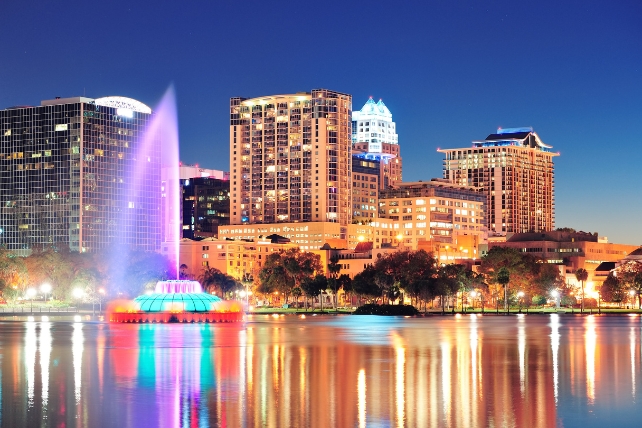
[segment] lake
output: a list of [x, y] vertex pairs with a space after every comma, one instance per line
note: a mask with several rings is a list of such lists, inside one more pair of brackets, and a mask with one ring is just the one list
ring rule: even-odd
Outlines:
[[85, 317], [68, 318], [40, 317], [4, 318], [0, 323], [0, 425], [4, 427], [207, 427], [402, 427], [568, 427], [639, 426], [638, 389], [640, 385], [642, 317], [595, 315], [456, 315], [407, 318], [364, 316], [308, 316], [253, 315], [243, 324], [111, 324]]

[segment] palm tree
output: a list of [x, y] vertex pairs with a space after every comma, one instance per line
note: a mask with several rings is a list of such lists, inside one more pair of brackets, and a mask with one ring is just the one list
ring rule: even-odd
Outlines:
[[332, 289], [334, 294], [333, 296], [334, 304], [334, 310], [337, 310], [337, 300], [338, 283], [337, 279], [341, 269], [341, 264], [339, 264], [339, 259], [337, 255], [333, 255], [330, 259], [328, 266], [328, 272], [330, 275], [330, 279], [328, 282]]
[[584, 308], [584, 295], [585, 289], [584, 284], [588, 277], [588, 272], [584, 269], [582, 268], [578, 268], [575, 273], [576, 278], [580, 283], [581, 281], [582, 292], [582, 296], [581, 311], [583, 314]]
[[504, 304], [506, 312], [508, 312], [508, 285], [510, 281], [510, 271], [505, 267], [501, 267], [497, 273], [497, 281], [504, 289]]

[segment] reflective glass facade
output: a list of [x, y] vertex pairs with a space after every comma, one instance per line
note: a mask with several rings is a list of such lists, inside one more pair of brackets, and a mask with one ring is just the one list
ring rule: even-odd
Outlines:
[[44, 101], [40, 107], [14, 107], [0, 111], [0, 245], [15, 251], [28, 251], [35, 246], [45, 245], [68, 246], [71, 251], [95, 251], [117, 243], [133, 246], [150, 251], [159, 250], [160, 243], [160, 141], [144, 141], [144, 132], [153, 115], [119, 107], [104, 106], [89, 98], [79, 97]]

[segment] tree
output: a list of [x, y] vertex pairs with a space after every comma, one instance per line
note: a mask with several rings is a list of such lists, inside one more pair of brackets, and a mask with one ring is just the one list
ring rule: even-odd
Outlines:
[[623, 283], [611, 272], [610, 272], [600, 288], [600, 294], [603, 300], [620, 304], [625, 300], [626, 294]]
[[354, 277], [352, 281], [352, 289], [359, 297], [360, 303], [364, 296], [366, 296], [375, 298], [381, 295], [381, 289], [376, 284], [375, 279], [377, 272], [373, 265], [367, 265], [365, 269]]
[[638, 297], [638, 308], [640, 308], [642, 301], [642, 264], [635, 261], [631, 261], [621, 265], [617, 269], [617, 275], [623, 285], [636, 293]]
[[459, 287], [459, 276], [461, 272], [461, 268], [457, 265], [453, 264], [447, 264], [439, 268], [435, 280], [435, 295], [441, 296], [441, 300], [442, 312], [445, 311], [445, 297], [449, 297], [453, 294], [456, 293]]
[[[323, 291], [327, 289], [327, 278], [323, 275], [319, 274], [312, 278], [305, 278], [301, 286], [301, 288], [307, 297], [313, 298], [320, 295]], [[321, 297], [321, 310], [323, 310], [323, 301]]]
[[[349, 295], [352, 291], [352, 280], [348, 274], [341, 274], [337, 279], [337, 287], [344, 290], [345, 295]], [[345, 303], [345, 299], [344, 297], [344, 301]]]
[[294, 287], [301, 287], [303, 282], [307, 279], [312, 278], [315, 273], [321, 273], [323, 270], [320, 261], [320, 256], [316, 254], [301, 251], [297, 248], [292, 248], [285, 251], [274, 252], [268, 255], [263, 266], [260, 270], [258, 275], [259, 281], [258, 291], [265, 294], [277, 291], [284, 295], [287, 304], [289, 294]]
[[337, 298], [338, 284], [337, 280], [339, 273], [341, 269], [341, 264], [339, 264], [339, 259], [337, 255], [331, 257], [327, 267], [330, 279], [329, 279], [328, 283], [334, 294], [333, 296], [334, 306], [335, 312], [337, 309]]
[[[530, 295], [540, 294], [542, 286], [540, 282], [536, 281], [537, 274], [542, 268], [543, 263], [539, 263], [537, 259], [529, 254], [524, 253], [513, 248], [496, 246], [491, 248], [489, 252], [482, 258], [482, 262], [480, 266], [479, 271], [485, 275], [487, 283], [492, 284], [499, 284], [499, 287], [495, 286], [495, 295], [498, 300], [502, 288], [497, 279], [498, 271], [503, 267], [508, 270], [510, 277], [510, 283], [514, 290], [521, 290]], [[506, 295], [504, 300], [508, 300]]]
[[217, 290], [220, 292], [223, 297], [233, 289], [237, 285], [237, 281], [232, 277], [223, 273], [219, 269], [207, 267], [203, 272], [199, 278], [199, 281], [206, 292], [211, 293]]
[[298, 308], [299, 297], [304, 293], [300, 287], [295, 287], [294, 289], [293, 287], [291, 294], [295, 297], [296, 301], [296, 307]]
[[505, 267], [501, 267], [498, 271], [496, 277], [497, 281], [502, 287], [504, 291], [504, 302], [505, 310], [508, 311], [508, 285], [510, 281], [510, 271]]
[[585, 311], [584, 310], [585, 288], [584, 284], [588, 277], [588, 273], [585, 269], [581, 268], [578, 268], [575, 273], [576, 278], [580, 283], [581, 281], [582, 295], [581, 312]]

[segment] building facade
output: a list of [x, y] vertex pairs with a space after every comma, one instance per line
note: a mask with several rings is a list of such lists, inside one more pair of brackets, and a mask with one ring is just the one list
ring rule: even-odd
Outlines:
[[230, 104], [230, 138], [231, 224], [280, 223], [322, 221], [336, 223], [345, 226], [351, 222], [351, 99], [350, 95], [323, 89], [317, 89], [307, 93], [268, 96], [249, 99], [232, 97]]
[[353, 154], [357, 154], [365, 159], [379, 161], [380, 175], [379, 181], [381, 189], [393, 187], [402, 182], [402, 163], [396, 130], [396, 124], [392, 120], [392, 115], [381, 99], [376, 104], [371, 96], [361, 110], [352, 112], [352, 132]]
[[580, 267], [588, 271], [587, 290], [591, 292], [604, 281], [606, 276], [599, 273], [598, 268], [601, 264], [610, 262], [614, 265], [636, 249], [636, 245], [609, 243], [606, 238], [601, 238], [594, 234], [582, 232], [562, 231], [557, 230], [541, 233], [521, 233], [512, 235], [504, 242], [489, 242], [489, 249], [495, 246], [508, 247], [527, 253], [544, 260], [548, 263], [559, 265], [568, 283], [579, 285], [575, 277], [575, 273]]
[[443, 252], [444, 260], [454, 260], [460, 258], [478, 258], [477, 248], [480, 244], [485, 243], [487, 234], [485, 204], [486, 206], [486, 195], [478, 189], [468, 186], [460, 186], [443, 179], [434, 179], [426, 182], [402, 183], [398, 188], [382, 190], [379, 194], [379, 216], [390, 220], [399, 225], [397, 239], [403, 245], [411, 249], [423, 249], [437, 253]]
[[378, 217], [378, 195], [380, 172], [380, 162], [377, 160], [369, 160], [353, 155], [352, 160], [352, 196], [353, 200], [352, 211], [352, 222], [361, 223], [367, 223]]
[[143, 143], [145, 131], [153, 116], [150, 108], [139, 101], [122, 97], [91, 98], [77, 97], [43, 101], [39, 107], [13, 107], [0, 111], [0, 200], [0, 245], [10, 250], [27, 253], [35, 246], [67, 246], [71, 251], [88, 252], [99, 250], [114, 244], [123, 244], [151, 251], [159, 251], [161, 238], [160, 209], [160, 185], [161, 145], [159, 140], [149, 138]]
[[230, 215], [229, 181], [206, 176], [183, 179], [180, 180], [182, 192], [182, 219], [183, 223], [182, 232], [182, 238], [218, 237], [218, 227], [222, 225], [229, 225]]
[[444, 178], [456, 184], [481, 188], [488, 198], [487, 211], [488, 230], [490, 235], [505, 235], [509, 233], [539, 232], [553, 230], [555, 226], [554, 177], [553, 157], [559, 155], [550, 151], [552, 147], [544, 144], [532, 128], [519, 128], [501, 129], [484, 140], [473, 142], [472, 148], [439, 149], [445, 156], [443, 167]]

